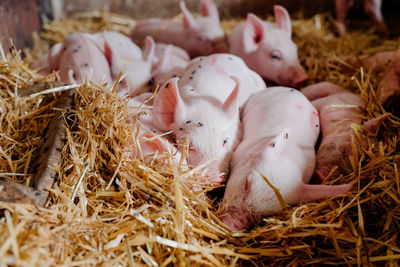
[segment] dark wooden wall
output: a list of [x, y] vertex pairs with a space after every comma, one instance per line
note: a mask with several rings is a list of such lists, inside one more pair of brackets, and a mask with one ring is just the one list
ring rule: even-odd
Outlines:
[[[56, 18], [70, 15], [76, 12], [104, 10], [130, 16], [139, 19], [147, 17], [170, 17], [180, 13], [179, 8], [179, 4], [180, 0], [0, 0], [0, 40], [6, 52], [10, 47], [9, 39], [12, 38], [18, 49], [32, 45], [31, 34], [34, 31], [39, 31], [41, 26], [41, 18], [44, 16], [50, 18], [54, 15]], [[240, 16], [244, 17], [249, 11], [261, 16], [265, 16], [271, 14], [273, 5], [278, 4], [285, 6], [293, 17], [300, 13], [307, 17], [322, 12], [330, 12], [334, 15], [334, 0], [215, 0], [222, 17], [235, 17]], [[382, 10], [389, 27], [392, 32], [399, 32], [400, 4], [400, 0], [383, 0]], [[349, 14], [349, 18], [357, 17], [366, 18], [363, 9], [363, 0], [355, 0], [355, 5]], [[186, 0], [188, 8], [193, 11], [197, 10], [199, 0]]]
[[30, 46], [32, 44], [31, 37], [31, 32], [40, 29], [40, 25], [38, 8], [36, 0], [17, 1], [11, 0], [0, 0], [0, 37], [4, 50], [8, 51], [10, 48], [10, 38], [12, 38], [17, 48], [22, 48], [26, 46]]

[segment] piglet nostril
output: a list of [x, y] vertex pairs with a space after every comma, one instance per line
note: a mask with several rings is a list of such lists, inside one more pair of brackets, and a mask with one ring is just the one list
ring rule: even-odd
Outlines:
[[241, 211], [236, 211], [226, 211], [220, 215], [219, 214], [219, 218], [224, 225], [232, 231], [237, 231], [245, 229], [249, 227], [252, 223], [250, 219], [250, 214], [248, 210], [249, 209], [243, 208], [239, 210]]

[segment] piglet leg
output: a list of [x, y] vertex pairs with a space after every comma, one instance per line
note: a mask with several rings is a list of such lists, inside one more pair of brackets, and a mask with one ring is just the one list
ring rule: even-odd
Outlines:
[[336, 29], [339, 35], [339, 36], [343, 36], [345, 34], [346, 30], [345, 23], [345, 19], [347, 15], [348, 11], [352, 6], [354, 2], [354, 0], [336, 0], [335, 5], [336, 3], [336, 19], [337, 17]]
[[377, 30], [381, 33], [388, 35], [389, 33], [381, 12], [381, 8], [382, 0], [364, 0], [364, 9], [365, 11], [368, 15], [374, 22]]
[[333, 197], [338, 195], [347, 193], [351, 188], [352, 187], [350, 184], [336, 185], [324, 185], [306, 184], [302, 184], [300, 190], [299, 200], [302, 202], [309, 202], [327, 198]]
[[301, 89], [301, 93], [302, 93], [306, 96], [308, 100], [312, 101], [316, 99], [343, 92], [348, 92], [347, 90], [337, 85], [330, 82], [322, 82], [311, 85], [310, 85]]

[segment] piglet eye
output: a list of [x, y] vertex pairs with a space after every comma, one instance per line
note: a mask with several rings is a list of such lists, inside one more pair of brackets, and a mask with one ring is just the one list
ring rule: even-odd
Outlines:
[[275, 50], [270, 53], [270, 57], [275, 60], [281, 60], [282, 56], [280, 51], [276, 50]]
[[225, 146], [228, 142], [228, 140], [226, 138], [223, 142], [223, 146]]

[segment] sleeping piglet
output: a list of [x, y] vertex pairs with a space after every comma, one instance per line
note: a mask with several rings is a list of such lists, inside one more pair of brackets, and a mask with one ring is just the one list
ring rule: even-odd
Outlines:
[[124, 74], [124, 78], [121, 82], [117, 91], [120, 94], [127, 94], [131, 96], [135, 96], [150, 90], [147, 85], [151, 78], [151, 71], [155, 57], [155, 43], [151, 37], [146, 37], [145, 44], [143, 51], [129, 38], [121, 33], [110, 31], [105, 31], [90, 35], [107, 58], [111, 70], [112, 78], [115, 80], [121, 72]]
[[273, 81], [280, 85], [297, 87], [309, 78], [300, 63], [299, 63], [296, 44], [291, 39], [292, 29], [289, 15], [285, 8], [281, 6], [275, 5], [274, 8], [276, 23], [271, 23], [263, 21], [253, 14], [248, 13], [246, 21], [241, 22], [233, 29], [229, 39], [230, 53], [234, 54], [242, 58], [247, 65], [265, 79]]
[[238, 85], [233, 89], [225, 101], [220, 101], [214, 97], [200, 95], [194, 92], [191, 94], [182, 94], [178, 84], [179, 78], [173, 78], [163, 85], [154, 99], [153, 119], [155, 124], [163, 131], [171, 131], [175, 138], [177, 145], [181, 149], [187, 138], [190, 142], [188, 152], [188, 161], [192, 166], [196, 166], [200, 164], [207, 164], [208, 170], [207, 174], [208, 180], [212, 183], [223, 183], [228, 170], [230, 158], [233, 150], [239, 141], [241, 132], [240, 127], [238, 103]]
[[[162, 135], [162, 133], [154, 123], [152, 117], [151, 108], [153, 103], [151, 99], [153, 93], [144, 93], [133, 98], [129, 98], [128, 105], [132, 125], [136, 123], [136, 129], [135, 134], [137, 142], [136, 146], [137, 150], [136, 152], [132, 152], [135, 157], [139, 159], [151, 156], [165, 154], [165, 160], [169, 155], [175, 166], [181, 162], [181, 154], [175, 147], [167, 135]], [[187, 165], [186, 160], [182, 160], [182, 167], [186, 169]]]
[[188, 11], [184, 2], [180, 1], [180, 7], [183, 14], [182, 18], [170, 19], [166, 19], [152, 18], [140, 21], [136, 25], [131, 34], [131, 38], [136, 42], [140, 42], [148, 35], [153, 37], [156, 42], [169, 43], [180, 47], [187, 51], [191, 57], [206, 55], [227, 50], [224, 38], [224, 33], [220, 26], [219, 14], [216, 6], [212, 0], [201, 0], [199, 9], [202, 16], [198, 18], [194, 18], [192, 14]]
[[151, 77], [151, 69], [153, 64], [155, 45], [151, 37], [146, 38], [146, 45], [143, 52], [131, 39], [117, 32], [106, 31], [94, 34], [80, 33], [72, 34], [65, 37], [62, 43], [55, 44], [46, 55], [34, 63], [34, 67], [41, 68], [43, 74], [47, 74], [53, 70], [60, 70], [60, 74], [62, 81], [73, 83], [81, 83], [87, 78], [97, 83], [106, 82], [110, 86], [120, 73], [124, 73], [124, 78], [118, 86], [117, 91], [121, 94], [128, 94], [134, 96], [149, 90], [147, 84]]
[[[265, 83], [259, 75], [247, 67], [243, 60], [235, 55], [227, 54], [214, 54], [209, 56], [194, 58], [189, 64], [183, 73], [179, 82], [180, 89], [184, 97], [187, 93], [213, 97], [217, 99], [221, 102], [225, 102], [237, 84], [239, 89], [238, 102], [239, 107], [242, 107], [243, 105], [252, 94], [266, 89]], [[235, 78], [237, 82], [234, 81], [231, 77]]]
[[[289, 205], [326, 198], [347, 192], [351, 186], [347, 184], [334, 186], [328, 185], [307, 185], [313, 173], [315, 162], [315, 152], [314, 148], [319, 132], [319, 121], [318, 112], [306, 98], [297, 90], [285, 87], [271, 87], [266, 90], [257, 93], [250, 97], [243, 110], [243, 140], [235, 151], [232, 157], [232, 170], [226, 188], [222, 203], [222, 213], [220, 217], [221, 221], [231, 230], [238, 230], [246, 228], [251, 225], [253, 220], [257, 223], [263, 217], [280, 211], [282, 207], [272, 186], [278, 189], [285, 203]], [[267, 183], [262, 176], [265, 176], [271, 185]]]
[[[309, 99], [319, 112], [321, 124], [322, 140], [317, 152], [316, 167], [315, 172], [321, 180], [325, 179], [335, 166], [339, 166], [339, 170], [348, 167], [348, 157], [352, 155], [352, 150], [351, 139], [353, 132], [351, 125], [354, 123], [361, 124], [361, 111], [365, 106], [364, 101], [357, 95], [341, 87], [329, 82], [323, 82], [308, 86], [300, 91]], [[376, 132], [384, 118], [389, 117], [389, 112], [376, 118], [366, 122], [362, 126], [365, 131]], [[370, 140], [374, 145], [378, 140]], [[359, 143], [354, 139], [355, 145]]]
[[90, 80], [96, 83], [108, 82], [106, 83], [111, 86], [112, 79], [109, 65], [105, 56], [88, 33], [75, 33], [75, 34], [71, 34], [65, 37], [61, 46], [57, 44], [50, 52], [49, 57], [50, 66], [59, 67], [61, 81], [68, 82], [73, 84], [82, 83], [86, 79]]

